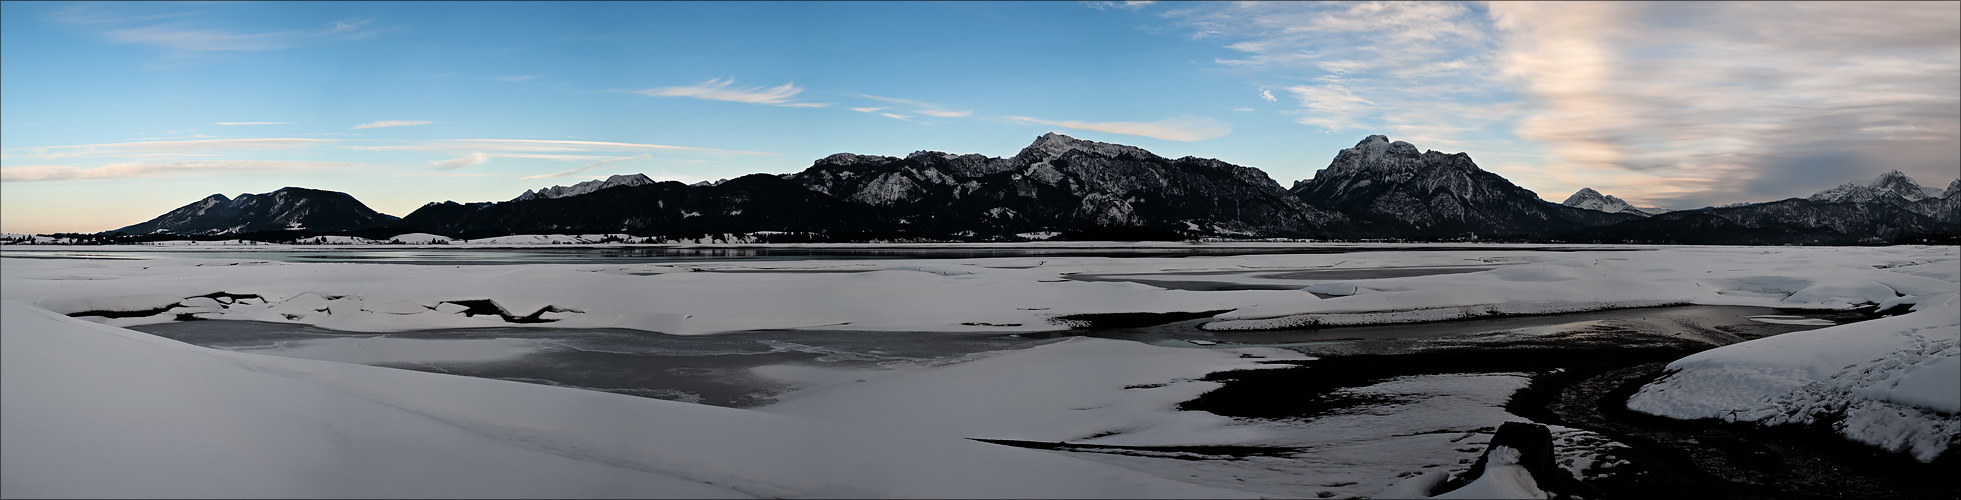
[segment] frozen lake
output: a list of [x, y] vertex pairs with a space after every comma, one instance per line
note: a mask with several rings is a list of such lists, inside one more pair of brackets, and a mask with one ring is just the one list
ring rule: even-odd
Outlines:
[[[1953, 250], [1944, 248], [1551, 247], [1514, 245], [1086, 244], [1003, 245], [458, 248], [416, 247], [7, 248], [0, 277], [9, 304], [104, 327], [125, 327], [230, 353], [159, 342], [230, 371], [233, 362], [272, 367], [296, 383], [341, 384], [340, 370], [375, 372], [376, 385], [351, 388], [428, 416], [526, 391], [676, 412], [847, 427], [1045, 450], [1041, 455], [1111, 465], [1165, 479], [1268, 496], [1360, 497], [1422, 470], [1462, 471], [1478, 457], [1496, 425], [1520, 419], [1552, 424], [1559, 465], [1591, 484], [1664, 496], [1711, 489], [1739, 476], [1696, 455], [1710, 436], [1700, 423], [1657, 424], [1626, 416], [1623, 402], [1671, 361], [1754, 339], [1778, 341], [1901, 323], [1939, 326], [1938, 310], [1899, 316], [1917, 301], [1947, 300], [1954, 291]], [[1722, 429], [1723, 450], [1745, 450], [1763, 481], [1720, 491], [1773, 497], [1796, 473], [1831, 481], [1894, 477], [1833, 458], [1830, 432], [1794, 439]], [[479, 384], [483, 392], [421, 394], [380, 380], [418, 378], [432, 384]], [[723, 426], [706, 425], [648, 438], [637, 454]], [[1934, 328], [1931, 347], [1902, 354], [1938, 361], [1952, 329]], [[590, 429], [601, 443], [649, 433], [605, 426]], [[1896, 481], [1886, 492], [1913, 493], [1915, 483]], [[82, 335], [150, 335], [81, 328]], [[1865, 459], [1911, 475], [1920, 468]], [[1897, 342], [1882, 330], [1869, 343]], [[469, 417], [510, 417], [502, 410]]]
[[[1022, 349], [1075, 336], [1130, 340], [1159, 346], [1199, 349], [1278, 347], [1320, 357], [1405, 354], [1443, 349], [1517, 348], [1522, 345], [1544, 349], [1634, 347], [1686, 343], [1713, 346], [1819, 326], [1765, 323], [1748, 318], [1773, 313], [1769, 308], [1722, 306], [1681, 306], [1399, 325], [1360, 326], [1251, 332], [1214, 332], [1198, 329], [1199, 319], [1144, 326], [1013, 334], [818, 330], [753, 331], [701, 336], [680, 336], [625, 329], [538, 329], [516, 328], [452, 329], [379, 334], [337, 332], [306, 325], [244, 321], [190, 321], [131, 327], [137, 330], [212, 348], [566, 386], [656, 398], [733, 407], [764, 406], [793, 391], [850, 382], [885, 372], [949, 364], [989, 352]], [[1807, 318], [1845, 316], [1809, 311]]]
[[[911, 259], [962, 259], [1012, 257], [1170, 257], [1311, 254], [1402, 251], [1507, 250], [1506, 246], [1393, 245], [1389, 244], [1220, 244], [1075, 242], [1067, 243], [888, 245], [865, 244], [717, 246], [555, 245], [532, 245], [513, 247], [428, 246], [360, 246], [228, 245], [176, 246], [36, 246], [14, 245], [0, 248], [0, 255], [12, 258], [89, 259], [139, 259], [184, 258], [252, 260], [283, 262], [408, 264], [435, 265], [576, 264], [623, 264], [741, 260], [756, 261]], [[1633, 247], [1602, 247], [1516, 246], [1519, 251], [1638, 250]]]

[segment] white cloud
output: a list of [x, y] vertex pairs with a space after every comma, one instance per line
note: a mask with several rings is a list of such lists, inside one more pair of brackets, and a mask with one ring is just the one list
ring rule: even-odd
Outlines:
[[1087, 1], [1082, 3], [1087, 7], [1099, 10], [1104, 10], [1114, 8], [1118, 9], [1135, 10], [1157, 3], [1155, 0], [1127, 0], [1125, 1]]
[[283, 125], [288, 123], [286, 122], [216, 122], [215, 125], [238, 126], [247, 126], [270, 125]]
[[250, 51], [263, 51], [284, 48], [291, 42], [287, 37], [278, 33], [231, 33], [216, 31], [188, 30], [176, 30], [153, 26], [112, 30], [104, 35], [114, 42], [148, 44], [185, 52]]
[[351, 127], [353, 129], [362, 129], [379, 128], [426, 125], [435, 122], [431, 121], [415, 121], [393, 120], [381, 120], [358, 125]]
[[0, 167], [0, 180], [16, 182], [129, 178], [170, 177], [250, 173], [274, 171], [336, 169], [361, 165], [349, 162], [315, 161], [204, 160], [188, 160], [165, 162], [133, 162], [108, 164], [90, 168], [61, 165], [37, 165]]
[[649, 155], [643, 154], [634, 156], [613, 158], [602, 160], [585, 166], [580, 168], [555, 173], [530, 176], [520, 178], [519, 180], [532, 180], [572, 176], [592, 171], [601, 167], [607, 165], [629, 160], [649, 158]]
[[136, 26], [109, 30], [102, 35], [114, 42], [151, 45], [169, 49], [181, 54], [208, 52], [254, 52], [284, 49], [310, 42], [328, 39], [359, 39], [373, 36], [377, 31], [365, 28], [371, 20], [346, 20], [327, 23], [324, 27], [308, 30], [296, 30], [256, 33], [245, 33], [207, 29], [188, 29], [167, 25]]
[[853, 107], [851, 108], [845, 108], [853, 111], [867, 113], [871, 113], [881, 111], [889, 108], [879, 107]]
[[1242, 108], [1234, 108], [1233, 111], [1240, 112], [1251, 112], [1256, 110], [1253, 108], [1240, 107]]
[[490, 156], [480, 152], [478, 152], [456, 158], [434, 162], [433, 166], [440, 169], [453, 169], [474, 166], [486, 163]]
[[[1222, 66], [1266, 81], [1283, 80], [1303, 81], [1277, 89], [1291, 94], [1289, 114], [1299, 123], [1332, 133], [1388, 133], [1397, 125], [1423, 121], [1440, 108], [1458, 108], [1487, 97], [1500, 86], [1490, 80], [1492, 36], [1488, 21], [1463, 4], [1427, 2], [1259, 3], [1195, 3], [1165, 13], [1165, 17], [1191, 30], [1195, 39], [1216, 41], [1239, 55], [1213, 61]], [[1478, 116], [1461, 129], [1427, 128], [1442, 142], [1475, 143], [1504, 135], [1499, 118]], [[1267, 85], [1259, 85], [1259, 98], [1269, 102], [1283, 102]]]
[[[908, 99], [887, 97], [865, 94], [856, 94], [859, 97], [901, 105], [908, 108], [912, 108], [913, 113], [943, 118], [956, 118], [970, 116], [973, 112], [972, 110], [954, 111], [933, 103]], [[852, 108], [857, 111], [862, 108]], [[884, 108], [870, 108], [874, 109], [886, 109]]]
[[600, 159], [605, 157], [590, 155], [560, 154], [513, 153], [501, 153], [488, 156], [499, 158], [538, 159], [553, 161], [584, 161]]
[[1745, 2], [1712, 4], [1492, 4], [1490, 18], [1503, 34], [1498, 73], [1533, 99], [1516, 129], [1518, 136], [1546, 144], [1551, 155], [1544, 174], [1565, 188], [1612, 182], [1602, 190], [1636, 202], [1688, 207], [1796, 196], [1896, 168], [1936, 185], [1955, 176], [1954, 144], [1961, 139], [1961, 11], [1951, 3], [1800, 3], [1767, 5]]
[[1360, 122], [1375, 109], [1375, 103], [1357, 96], [1342, 85], [1332, 85], [1318, 86], [1302, 85], [1285, 88], [1298, 98], [1301, 109], [1290, 113], [1296, 115], [1298, 123], [1314, 126], [1327, 131], [1338, 132], [1367, 128]]
[[25, 149], [27, 157], [53, 159], [57, 158], [111, 156], [183, 156], [206, 155], [222, 152], [249, 151], [298, 150], [340, 142], [334, 139], [288, 138], [259, 138], [255, 139], [216, 139], [169, 141], [141, 141], [113, 143], [15, 148], [16, 152]]
[[1053, 121], [1027, 117], [1005, 117], [1012, 122], [1020, 124], [1040, 124], [1075, 129], [1138, 136], [1166, 140], [1190, 142], [1211, 139], [1227, 135], [1233, 130], [1230, 123], [1208, 118], [1185, 116], [1149, 122], [1103, 122]]
[[344, 149], [372, 151], [438, 151], [462, 153], [484, 151], [496, 152], [493, 156], [514, 153], [551, 153], [629, 151], [690, 151], [723, 154], [748, 155], [778, 155], [773, 153], [652, 144], [588, 141], [505, 139], [447, 139], [442, 140], [390, 141], [364, 141], [369, 142], [402, 142], [394, 145], [343, 145]]
[[760, 86], [743, 88], [732, 88], [733, 79], [716, 78], [693, 86], [662, 87], [631, 92], [637, 94], [662, 97], [687, 97], [699, 99], [725, 101], [788, 107], [805, 107], [818, 108], [831, 106], [831, 103], [816, 103], [796, 101], [792, 99], [804, 90], [793, 83], [788, 83], [775, 87], [765, 88]]

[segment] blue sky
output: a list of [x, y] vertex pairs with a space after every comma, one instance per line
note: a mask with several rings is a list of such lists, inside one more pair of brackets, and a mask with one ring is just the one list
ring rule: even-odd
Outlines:
[[97, 231], [133, 224], [212, 193], [257, 193], [294, 185], [348, 192], [386, 214], [405, 215], [424, 202], [506, 200], [528, 189], [629, 173], [686, 181], [797, 171], [832, 152], [902, 155], [919, 149], [1008, 156], [1046, 131], [1140, 146], [1166, 156], [1207, 156], [1262, 169], [1284, 184], [1311, 176], [1340, 149], [1376, 132], [1428, 149], [1469, 152], [1482, 166], [1556, 201], [1584, 185], [1646, 205], [1686, 207], [1797, 196], [1895, 168], [1938, 186], [1953, 178], [1961, 95], [1961, 3], [1837, 4], [1114, 3], [1110, 2], [627, 3], [434, 2], [108, 3], [0, 2], [0, 231]]

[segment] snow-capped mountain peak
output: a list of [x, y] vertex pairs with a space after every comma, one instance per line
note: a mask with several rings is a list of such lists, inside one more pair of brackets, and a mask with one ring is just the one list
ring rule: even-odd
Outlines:
[[1412, 144], [1401, 141], [1391, 141], [1388, 137], [1381, 135], [1370, 135], [1351, 148], [1341, 150], [1328, 168], [1318, 171], [1316, 175], [1346, 176], [1369, 172], [1392, 174], [1410, 174], [1424, 165], [1421, 152]]
[[1905, 174], [1897, 170], [1889, 170], [1872, 179], [1847, 183], [1812, 195], [1808, 200], [1819, 203], [1871, 203], [1875, 202], [1900, 203], [1911, 202], [1943, 196], [1944, 192], [1940, 189], [1923, 187]]
[[1582, 188], [1565, 200], [1562, 204], [1566, 206], [1610, 213], [1627, 213], [1645, 216], [1655, 215], [1667, 211], [1663, 209], [1648, 207], [1636, 207], [1616, 197], [1609, 195], [1605, 195], [1589, 188]]
[[511, 201], [521, 201], [541, 199], [561, 198], [586, 194], [608, 188], [623, 186], [637, 186], [655, 183], [643, 174], [632, 174], [630, 175], [614, 175], [604, 180], [595, 180], [578, 183], [571, 186], [555, 186], [536, 191], [529, 190]]

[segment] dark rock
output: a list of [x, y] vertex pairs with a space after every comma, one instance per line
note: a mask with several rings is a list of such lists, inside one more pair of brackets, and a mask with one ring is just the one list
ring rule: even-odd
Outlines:
[[1551, 434], [1547, 427], [1539, 424], [1520, 422], [1506, 422], [1500, 426], [1489, 443], [1486, 450], [1468, 471], [1448, 481], [1432, 495], [1439, 494], [1460, 488], [1476, 480], [1483, 475], [1492, 450], [1502, 446], [1516, 450], [1520, 453], [1519, 466], [1529, 472], [1540, 490], [1553, 494], [1555, 498], [1571, 498], [1575, 497], [1596, 498], [1600, 496], [1599, 492], [1581, 482], [1556, 464]]

